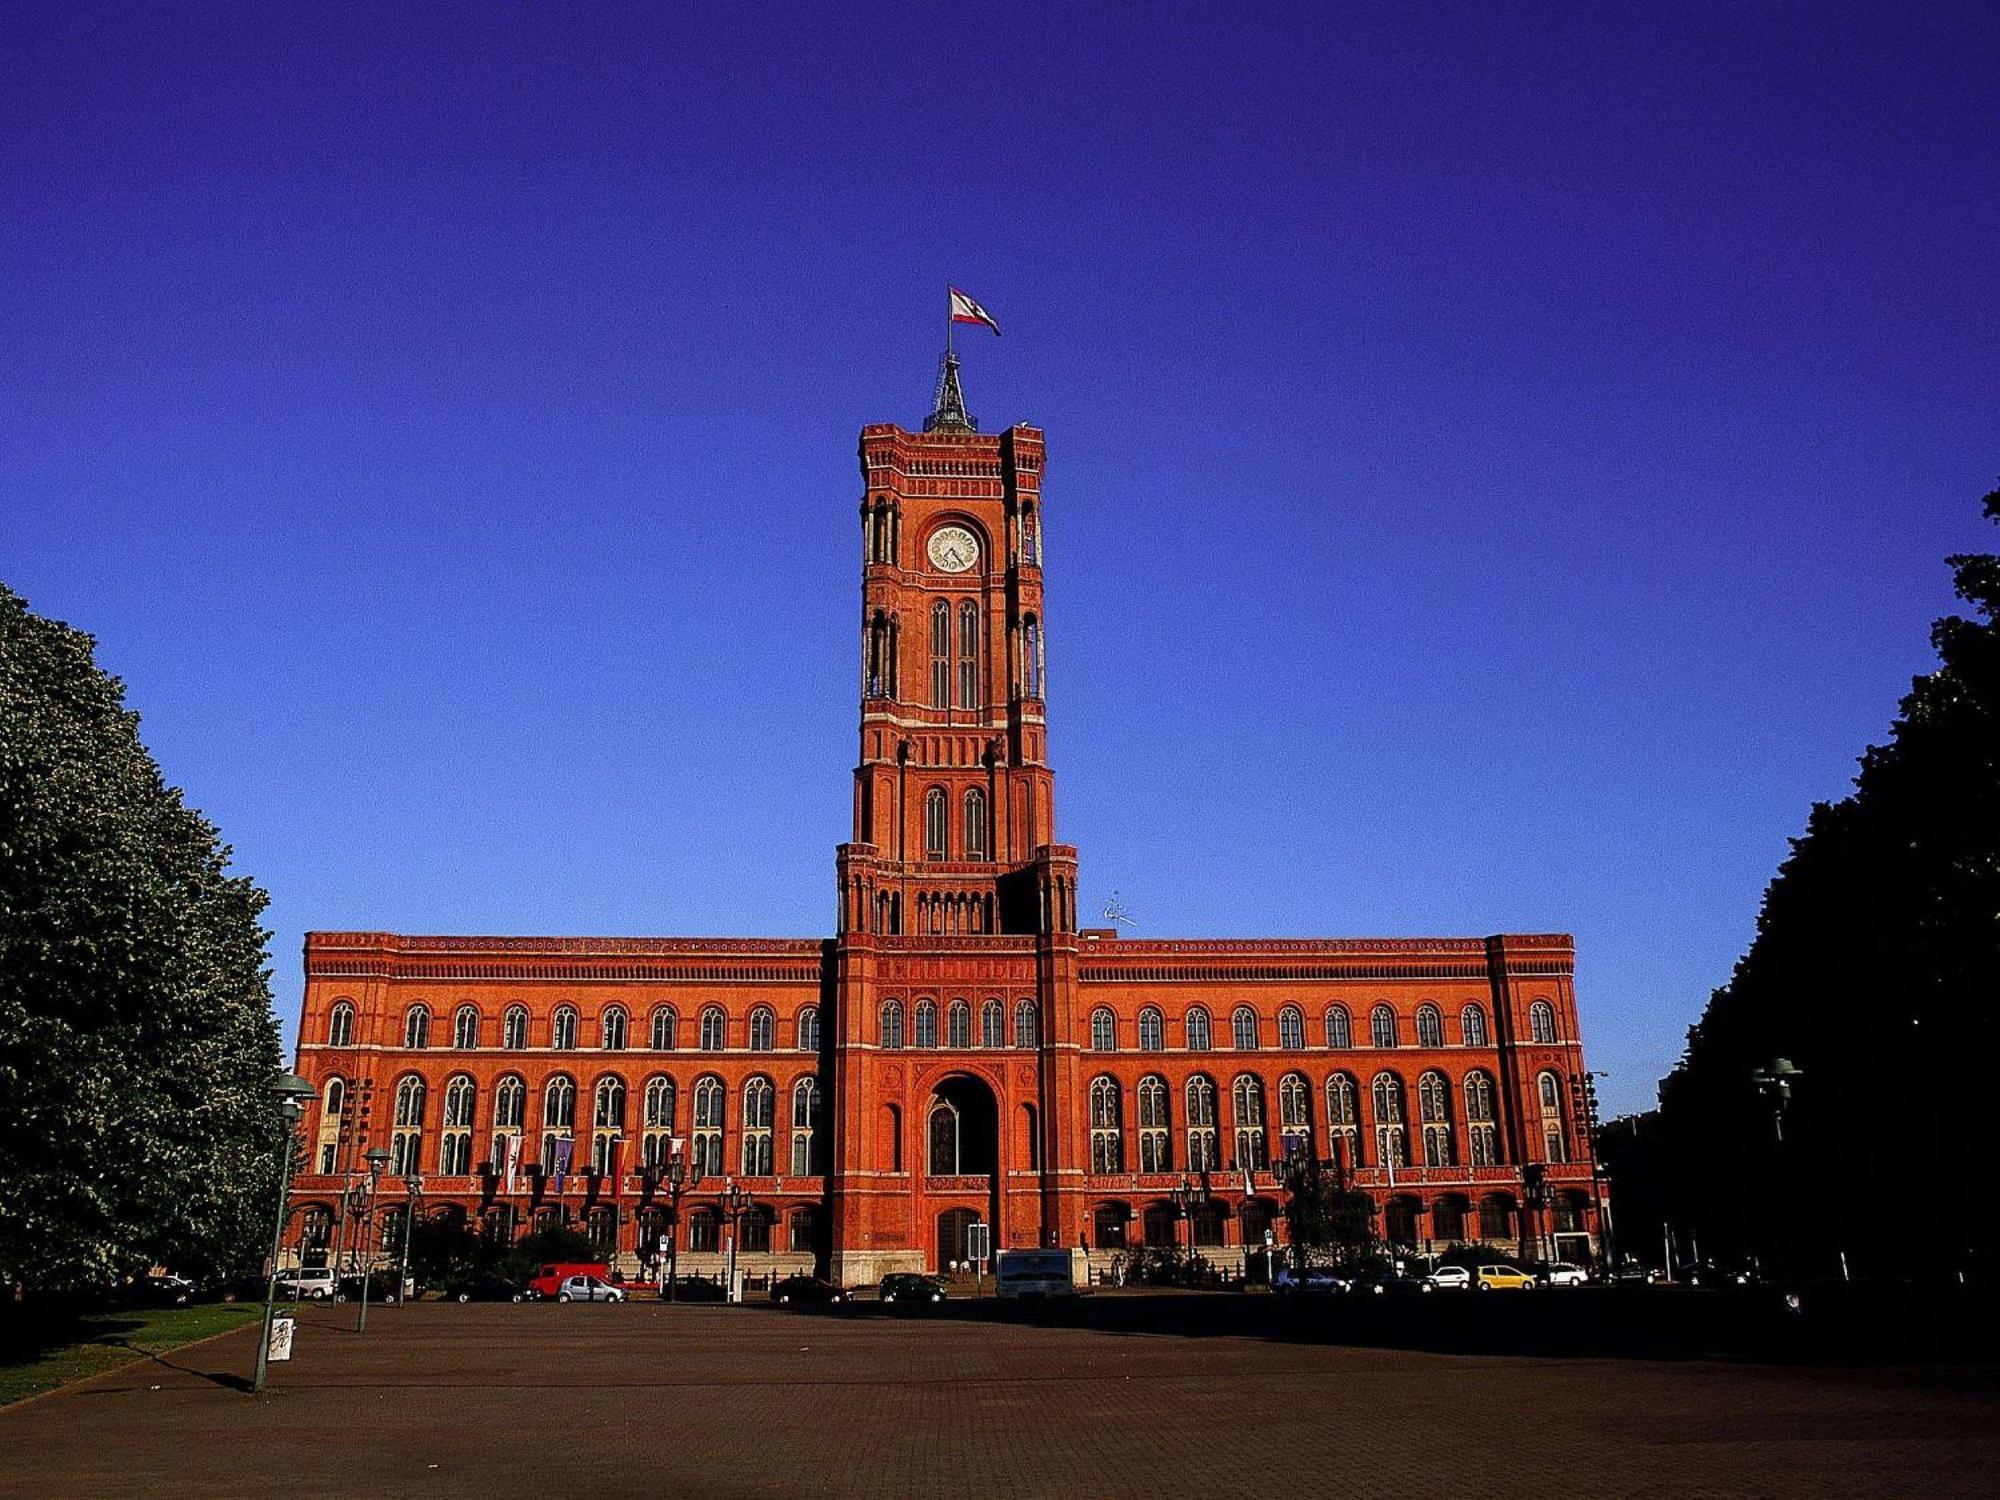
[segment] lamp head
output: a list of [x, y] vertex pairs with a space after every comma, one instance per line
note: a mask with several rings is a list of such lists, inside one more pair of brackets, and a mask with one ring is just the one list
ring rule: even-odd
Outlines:
[[368, 1151], [365, 1156], [372, 1178], [379, 1178], [389, 1162], [389, 1153], [385, 1148], [377, 1147]]

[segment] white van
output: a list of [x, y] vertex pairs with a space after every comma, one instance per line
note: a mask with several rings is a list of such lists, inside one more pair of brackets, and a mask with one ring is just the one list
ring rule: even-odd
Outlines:
[[280, 1275], [276, 1281], [277, 1291], [312, 1300], [344, 1300], [340, 1295], [332, 1267], [300, 1268]]
[[1076, 1295], [1071, 1251], [1066, 1250], [1009, 1250], [1000, 1252], [996, 1262], [996, 1294], [1003, 1298], [1066, 1296]]

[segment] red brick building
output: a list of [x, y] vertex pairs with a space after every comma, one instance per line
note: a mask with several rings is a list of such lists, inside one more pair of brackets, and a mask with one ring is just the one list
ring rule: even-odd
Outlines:
[[[731, 1181], [752, 1194], [738, 1244], [753, 1266], [818, 1265], [846, 1282], [962, 1258], [969, 1223], [990, 1222], [995, 1247], [1061, 1245], [1095, 1252], [1189, 1242], [1226, 1264], [1282, 1223], [1280, 1166], [1301, 1150], [1333, 1162], [1377, 1202], [1384, 1237], [1423, 1247], [1482, 1240], [1519, 1253], [1587, 1256], [1597, 1234], [1569, 938], [1139, 941], [1077, 926], [1077, 850], [1057, 841], [1049, 754], [1041, 558], [1043, 435], [1025, 425], [987, 436], [967, 417], [950, 361], [923, 432], [876, 424], [861, 431], [860, 738], [851, 841], [836, 850], [839, 928], [828, 940], [464, 938], [322, 931], [308, 936], [299, 1068], [321, 1091], [304, 1124], [310, 1162], [296, 1184], [294, 1238], [310, 1258], [356, 1242], [341, 1195], [375, 1147], [391, 1153], [373, 1237], [391, 1245], [415, 1175], [424, 1211], [457, 1213], [499, 1235], [553, 1220], [583, 1228], [632, 1267], [673, 1235], [685, 1266], [700, 1267], [725, 1241], [718, 1191]], [[693, 1174], [676, 1227], [659, 1170], [677, 1150]]]

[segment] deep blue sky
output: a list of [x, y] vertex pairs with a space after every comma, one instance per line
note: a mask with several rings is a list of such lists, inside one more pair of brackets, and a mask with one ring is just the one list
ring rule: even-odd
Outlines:
[[1586, 1038], [1614, 1108], [1641, 1104], [1750, 935], [1760, 892], [1813, 799], [1837, 795], [1928, 653], [1926, 625], [1950, 604], [1945, 553], [1994, 545], [1976, 502], [1997, 476], [2000, 11], [1989, 5], [903, 7], [445, 6], [179, 6], [19, 0], [0, 13], [0, 579], [98, 638], [161, 762], [270, 890], [278, 1005], [290, 1024], [307, 927], [543, 933], [826, 934], [855, 748], [858, 427], [926, 411], [949, 277], [994, 309], [1007, 335], [965, 339], [967, 397], [983, 424], [1046, 427], [1050, 701], [1061, 835], [1081, 846], [1087, 911], [1118, 890], [1148, 936], [1576, 933]]

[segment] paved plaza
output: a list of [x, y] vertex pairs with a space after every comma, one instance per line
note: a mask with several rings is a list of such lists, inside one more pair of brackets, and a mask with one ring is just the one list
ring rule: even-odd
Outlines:
[[[708, 1306], [421, 1305], [375, 1310], [366, 1338], [352, 1333], [353, 1307], [309, 1307], [301, 1314], [296, 1360], [276, 1367], [267, 1396], [245, 1393], [255, 1332], [242, 1330], [0, 1412], [0, 1492], [12, 1496], [569, 1496], [902, 1495], [1417, 1494], [1990, 1494], [2000, 1491], [2000, 1384], [1991, 1370], [1794, 1367], [1740, 1363], [1492, 1356], [1347, 1346], [1287, 1337], [1264, 1299], [1212, 1299], [1205, 1333], [1146, 1333], [1176, 1320], [1129, 1302], [1101, 1327], [1005, 1321], [997, 1308], [953, 1307], [946, 1318]], [[1217, 1317], [1255, 1300], [1257, 1337], [1214, 1331]]]

